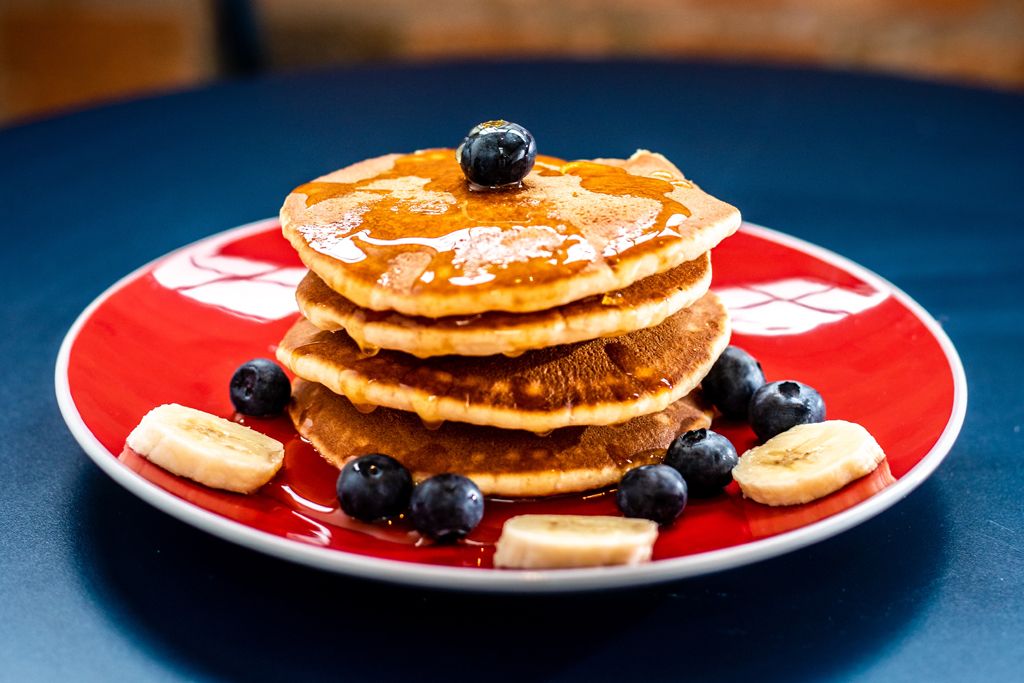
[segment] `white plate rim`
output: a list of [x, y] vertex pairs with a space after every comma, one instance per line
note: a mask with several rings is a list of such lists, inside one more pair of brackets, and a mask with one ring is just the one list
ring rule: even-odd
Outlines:
[[897, 482], [854, 506], [810, 525], [738, 546], [632, 566], [552, 570], [484, 570], [468, 567], [449, 567], [378, 558], [313, 546], [260, 531], [187, 502], [120, 464], [115, 455], [105, 448], [85, 424], [71, 396], [68, 375], [70, 350], [84, 324], [109, 297], [158, 262], [203, 242], [232, 240], [263, 231], [278, 221], [269, 217], [208, 236], [160, 256], [123, 277], [94, 299], [78, 316], [61, 343], [55, 365], [55, 391], [60, 412], [72, 434], [89, 458], [117, 483], [152, 506], [188, 524], [223, 539], [272, 556], [335, 573], [413, 586], [455, 590], [513, 593], [571, 592], [640, 586], [722, 571], [778, 556], [830, 538], [872, 518], [905, 497], [933, 473], [951, 449], [963, 425], [967, 403], [967, 384], [963, 365], [952, 342], [935, 319], [918, 303], [889, 281], [841, 255], [801, 239], [745, 221], [742, 231], [804, 252], [851, 273], [895, 297], [916, 315], [938, 342], [952, 371], [954, 386], [953, 408], [946, 426], [931, 450]]

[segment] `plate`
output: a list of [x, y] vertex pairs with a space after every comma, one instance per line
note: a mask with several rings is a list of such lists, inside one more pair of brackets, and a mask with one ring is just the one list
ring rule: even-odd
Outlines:
[[[62, 344], [56, 366], [56, 392], [63, 418], [88, 456], [113, 479], [140, 498], [187, 523], [228, 540], [278, 557], [340, 573], [407, 584], [469, 590], [540, 592], [631, 586], [692, 576], [755, 562], [831, 537], [878, 514], [909, 493], [935, 470], [952, 446], [964, 419], [967, 389], [961, 361], [943, 330], [918, 304], [885, 280], [836, 254], [772, 230], [748, 224], [714, 251], [714, 288], [733, 314], [733, 342], [760, 359], [769, 381], [795, 378], [818, 388], [827, 402], [829, 417], [862, 423], [886, 450], [887, 460], [872, 474], [823, 499], [801, 506], [774, 509], [743, 499], [734, 483], [719, 498], [692, 501], [678, 522], [659, 536], [652, 562], [640, 566], [536, 571], [494, 570], [490, 565], [494, 542], [506, 517], [528, 511], [616, 514], [609, 492], [525, 502], [489, 500], [485, 519], [466, 542], [453, 547], [427, 544], [401, 522], [391, 525], [358, 523], [339, 512], [333, 490], [337, 472], [297, 436], [286, 418], [244, 421], [286, 443], [285, 463], [276, 479], [252, 496], [212, 490], [167, 473], [124, 447], [125, 437], [148, 410], [172, 401], [231, 417], [227, 386], [235, 367], [252, 357], [273, 357], [275, 345], [297, 315], [293, 292], [305, 271], [272, 219], [226, 231], [179, 249], [131, 273], [100, 295], [77, 319]], [[716, 419], [714, 428], [728, 436], [741, 453], [756, 442], [748, 426]]]

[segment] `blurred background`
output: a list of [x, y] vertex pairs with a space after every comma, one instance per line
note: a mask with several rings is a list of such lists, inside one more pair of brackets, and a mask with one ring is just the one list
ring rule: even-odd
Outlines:
[[229, 0], [0, 0], [0, 125], [118, 98], [199, 84], [222, 78], [323, 65], [373, 62], [557, 57], [586, 58], [683, 58], [810, 65], [883, 72], [1005, 89], [1024, 90], [1024, 0]]

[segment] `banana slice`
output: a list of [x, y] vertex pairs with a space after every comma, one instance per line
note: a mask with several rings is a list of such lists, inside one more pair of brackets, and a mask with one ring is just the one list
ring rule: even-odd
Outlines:
[[837, 419], [818, 423], [798, 425], [743, 454], [732, 472], [745, 497], [772, 506], [800, 504], [820, 498], [842, 488], [850, 482], [872, 472], [885, 457], [884, 452], [863, 426]]
[[243, 493], [251, 493], [269, 481], [279, 470], [283, 461], [284, 449], [281, 443], [249, 428], [205, 412], [175, 404], [166, 404], [151, 410], [128, 436], [127, 443], [130, 448], [157, 465], [177, 475], [191, 479], [210, 487]]
[[623, 564], [632, 565], [650, 560], [654, 543], [658, 535], [658, 526], [650, 520], [605, 516], [540, 514], [528, 514], [510, 518], [504, 524], [494, 557], [495, 567], [532, 569], [598, 566]]

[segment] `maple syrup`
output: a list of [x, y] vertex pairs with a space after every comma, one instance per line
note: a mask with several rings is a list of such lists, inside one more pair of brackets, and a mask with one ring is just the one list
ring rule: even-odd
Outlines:
[[305, 195], [307, 208], [333, 199], [339, 202], [330, 220], [298, 220], [294, 226], [312, 248], [345, 264], [346, 276], [388, 287], [397, 270], [413, 276], [409, 292], [441, 295], [468, 287], [495, 288], [540, 284], [565, 278], [601, 261], [612, 265], [626, 255], [635, 256], [662, 249], [667, 241], [681, 239], [677, 227], [691, 215], [689, 209], [671, 196], [683, 180], [664, 172], [650, 176], [631, 175], [622, 168], [588, 161], [567, 162], [539, 155], [536, 167], [519, 188], [485, 192], [472, 191], [450, 149], [432, 149], [398, 157], [391, 168], [375, 176], [355, 182], [314, 181], [297, 187], [293, 193]]

